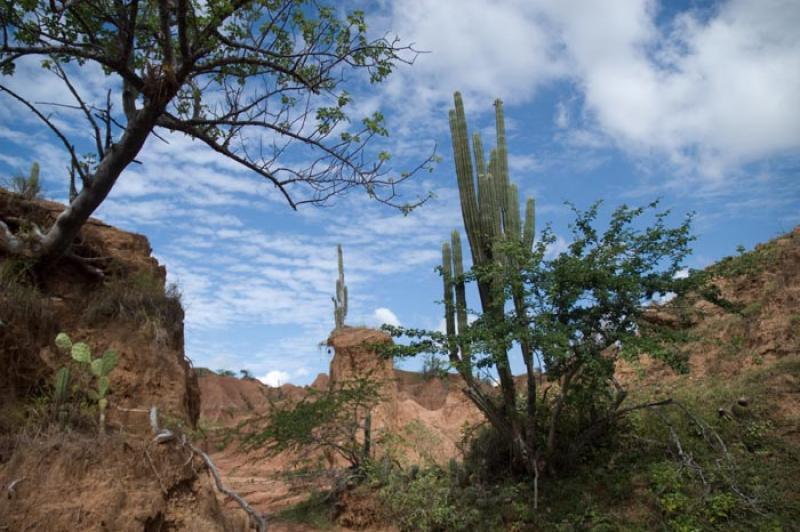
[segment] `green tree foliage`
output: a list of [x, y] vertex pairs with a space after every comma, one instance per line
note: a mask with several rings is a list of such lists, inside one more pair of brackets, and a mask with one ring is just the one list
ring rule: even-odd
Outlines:
[[[32, 56], [42, 61], [33, 83], [49, 83], [55, 77], [74, 101], [68, 107], [86, 124], [82, 136], [62, 127], [43, 106], [48, 103], [33, 102], [0, 80], [0, 92], [10, 104], [25, 107], [57, 137], [70, 157], [70, 206], [36, 242], [30, 243], [13, 235], [5, 222], [0, 221], [0, 247], [9, 253], [51, 256], [64, 254], [85, 221], [105, 199], [126, 167], [136, 159], [147, 139], [161, 131], [180, 132], [271, 183], [292, 208], [308, 203], [320, 204], [349, 189], [360, 188], [372, 198], [407, 211], [425, 200], [399, 201], [397, 186], [432, 161], [432, 157], [414, 169], [391, 175], [386, 163], [391, 157], [375, 143], [388, 134], [380, 111], [365, 117], [350, 117], [352, 97], [343, 87], [344, 81], [360, 71], [364, 82], [381, 83], [399, 63], [411, 63], [417, 53], [394, 38], [370, 38], [364, 12], [310, 0], [216, 0], [202, 3], [188, 0], [50, 1], [0, 2], [0, 75], [13, 76], [18, 62]], [[117, 85], [101, 98], [71, 80], [77, 68], [89, 64], [99, 67]]]
[[[690, 250], [690, 216], [675, 228], [667, 227], [668, 212], [658, 210], [657, 202], [641, 208], [620, 207], [614, 211], [604, 232], [597, 229], [599, 203], [584, 212], [576, 209], [571, 245], [553, 257], [549, 254], [557, 239], [548, 227], [534, 246], [532, 201], [522, 224], [516, 191], [508, 180], [502, 105], [497, 101], [498, 150], [493, 151], [488, 170], [484, 165], [480, 138], [473, 138], [479, 187], [475, 191], [463, 106], [458, 95], [450, 120], [465, 224], [473, 258], [473, 269], [464, 274], [458, 233], [443, 248], [443, 274], [446, 333], [390, 327], [394, 334], [410, 336], [412, 344], [395, 348], [399, 356], [428, 352], [445, 353], [464, 379], [468, 395], [511, 449], [516, 463], [535, 478], [543, 468], [553, 471], [570, 461], [633, 407], [623, 407], [627, 393], [614, 378], [615, 363], [622, 357], [634, 358], [646, 352], [682, 369], [681, 341], [685, 335], [680, 330], [647, 319], [652, 298], [669, 293], [683, 294], [697, 283], [699, 278], [677, 279], [677, 274]], [[476, 283], [483, 311], [472, 325], [466, 323], [465, 284]], [[526, 369], [525, 389], [521, 391], [512, 375], [510, 357], [518, 352]], [[487, 370], [500, 376], [497, 391], [486, 387], [480, 378]], [[645, 227], [645, 214], [652, 214], [651, 226]]]
[[273, 401], [268, 413], [245, 421], [238, 429], [243, 442], [248, 447], [261, 449], [271, 456], [290, 449], [305, 458], [317, 451], [332, 453], [345, 459], [352, 468], [358, 470], [370, 460], [372, 439], [371, 428], [371, 412], [381, 400], [378, 382], [368, 377], [360, 377], [340, 383], [330, 389], [322, 391], [310, 389], [308, 395], [296, 402], [284, 397]]

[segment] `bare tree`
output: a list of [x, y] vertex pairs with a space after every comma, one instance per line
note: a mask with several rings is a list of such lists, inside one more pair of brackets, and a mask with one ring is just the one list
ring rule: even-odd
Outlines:
[[[412, 63], [417, 54], [411, 46], [400, 45], [396, 37], [369, 38], [363, 11], [343, 12], [313, 0], [45, 0], [22, 2], [0, 1], [0, 71], [7, 79], [19, 61], [31, 55], [42, 60], [41, 76], [54, 75], [62, 81], [74, 104], [35, 102], [0, 80], [0, 92], [38, 117], [62, 142], [70, 158], [70, 203], [50, 228], [22, 238], [0, 219], [0, 251], [42, 259], [65, 255], [83, 224], [107, 196], [122, 173], [136, 158], [148, 138], [159, 130], [183, 133], [272, 183], [292, 208], [308, 203], [319, 204], [351, 188], [362, 188], [373, 199], [407, 211], [425, 201], [425, 196], [403, 204], [395, 187], [432, 162], [433, 155], [409, 171], [391, 175], [386, 167], [389, 154], [374, 147], [376, 138], [387, 135], [382, 115], [377, 112], [352, 125], [347, 110], [353, 99], [342, 87], [347, 75], [363, 70], [371, 83], [380, 83], [400, 63]], [[77, 67], [92, 63], [100, 66], [105, 74], [119, 80], [120, 91], [108, 91], [100, 101], [95, 101], [70, 79]], [[72, 139], [42, 107], [46, 105], [68, 108], [84, 117], [90, 139]], [[80, 153], [80, 146], [91, 146], [91, 153]]]

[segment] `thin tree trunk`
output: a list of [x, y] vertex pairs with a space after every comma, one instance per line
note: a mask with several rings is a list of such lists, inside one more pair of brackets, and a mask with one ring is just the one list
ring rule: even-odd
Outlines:
[[44, 236], [40, 244], [42, 257], [56, 258], [66, 253], [83, 225], [105, 199], [123, 171], [137, 156], [155, 125], [158, 117], [163, 111], [163, 106], [151, 104], [142, 109], [128, 124], [119, 142], [113, 145], [98, 166], [90, 182], [86, 183], [81, 191], [58, 217]]

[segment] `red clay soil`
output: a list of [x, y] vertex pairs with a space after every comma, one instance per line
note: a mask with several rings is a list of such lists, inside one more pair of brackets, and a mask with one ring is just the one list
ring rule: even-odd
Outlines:
[[[87, 311], [101, 294], [108, 294], [106, 283], [144, 279], [151, 290], [163, 296], [165, 269], [154, 260], [146, 237], [118, 230], [92, 219], [83, 228], [74, 251], [84, 257], [96, 257], [107, 273], [106, 282], [88, 273], [75, 262], [64, 259], [10, 284], [0, 284], [0, 423], [0, 530], [103, 531], [242, 531], [250, 529], [243, 511], [224, 507], [203, 462], [178, 440], [161, 445], [153, 443], [146, 411], [157, 405], [165, 423], [193, 427], [200, 413], [200, 392], [195, 372], [184, 355], [182, 310], [170, 301], [168, 320], [137, 320], [112, 314], [89, 317]], [[40, 398], [49, 397], [55, 371], [70, 363], [70, 356], [55, 349], [53, 344], [56, 332], [66, 331], [74, 341], [87, 341], [96, 355], [110, 348], [118, 353], [118, 366], [110, 373], [108, 436], [98, 436], [96, 428], [49, 424]], [[64, 207], [47, 201], [26, 201], [0, 190], [0, 217], [16, 231], [22, 218], [46, 227]], [[0, 254], [0, 267], [12, 269], [20, 265]]]

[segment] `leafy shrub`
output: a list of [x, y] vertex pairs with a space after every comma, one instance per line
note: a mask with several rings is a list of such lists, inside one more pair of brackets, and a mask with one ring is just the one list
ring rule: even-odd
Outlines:
[[479, 518], [478, 509], [474, 508], [470, 511], [459, 507], [448, 475], [441, 469], [433, 467], [418, 471], [410, 476], [396, 474], [389, 477], [388, 482], [379, 490], [379, 496], [386, 506], [390, 517], [397, 523], [401, 530], [473, 530], [472, 524]]
[[477, 481], [487, 483], [501, 481], [512, 475], [515, 471], [512, 451], [509, 442], [503, 437], [489, 424], [481, 426], [473, 435], [467, 437], [466, 448], [464, 455], [464, 467], [469, 477]]

